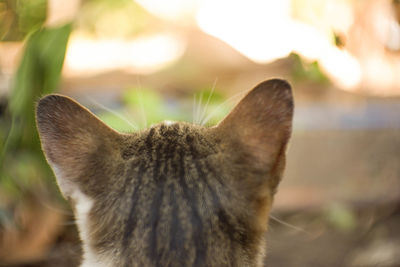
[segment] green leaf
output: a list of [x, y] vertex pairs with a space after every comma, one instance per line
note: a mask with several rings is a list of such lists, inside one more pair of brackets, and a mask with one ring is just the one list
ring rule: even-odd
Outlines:
[[347, 231], [351, 230], [355, 228], [357, 223], [356, 221], [356, 217], [353, 211], [347, 206], [342, 204], [336, 203], [330, 206], [327, 210], [327, 218], [328, 220], [332, 225], [340, 230]]

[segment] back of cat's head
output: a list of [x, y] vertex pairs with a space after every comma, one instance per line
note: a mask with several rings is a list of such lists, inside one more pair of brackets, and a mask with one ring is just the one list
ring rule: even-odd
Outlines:
[[284, 81], [275, 79], [264, 82], [255, 87], [224, 120], [214, 127], [208, 128], [181, 122], [159, 124], [141, 132], [121, 135], [104, 124], [86, 109], [70, 98], [58, 95], [50, 95], [40, 100], [37, 109], [37, 124], [44, 152], [55, 173], [61, 190], [65, 197], [70, 200], [74, 210], [83, 243], [84, 255], [83, 266], [261, 266], [265, 248], [264, 234], [267, 228], [269, 210], [285, 164], [285, 148], [290, 136], [293, 111], [293, 103], [290, 86]]

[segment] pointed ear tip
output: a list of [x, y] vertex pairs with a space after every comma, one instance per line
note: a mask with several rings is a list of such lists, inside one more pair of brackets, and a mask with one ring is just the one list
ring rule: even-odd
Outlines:
[[288, 81], [281, 79], [276, 78], [274, 79], [270, 79], [260, 83], [253, 89], [260, 93], [268, 95], [271, 97], [271, 95], [275, 95], [278, 99], [283, 100], [283, 101], [292, 103], [293, 99], [292, 88]]
[[36, 118], [38, 123], [48, 118], [51, 113], [57, 110], [59, 110], [64, 106], [70, 104], [74, 101], [68, 97], [62, 95], [56, 94], [50, 94], [43, 97], [37, 102], [36, 109]]
[[292, 89], [291, 86], [287, 80], [276, 78], [272, 79], [270, 79], [260, 83], [257, 87], [261, 87], [267, 89], [267, 88], [271, 90], [271, 89], [276, 90], [276, 89], [280, 90], [284, 90], [289, 92], [291, 94]]
[[37, 113], [44, 111], [49, 108], [51, 108], [57, 105], [58, 106], [63, 104], [64, 103], [68, 104], [69, 103], [75, 102], [75, 101], [68, 97], [63, 95], [57, 94], [49, 94], [39, 99], [39, 100], [36, 107]]
[[48, 94], [50, 95], [46, 95], [39, 99], [39, 100], [37, 104], [37, 108], [42, 108], [47, 106], [50, 105], [54, 104], [55, 102], [59, 102], [59, 101], [64, 99], [68, 99], [68, 97], [62, 95], [56, 94]]

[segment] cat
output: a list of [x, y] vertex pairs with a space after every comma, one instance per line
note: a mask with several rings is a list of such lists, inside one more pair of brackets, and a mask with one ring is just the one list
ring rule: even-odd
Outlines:
[[81, 266], [117, 267], [134, 266], [263, 266], [266, 242], [265, 238], [270, 208], [284, 169], [286, 149], [291, 132], [294, 105], [291, 87], [285, 80], [273, 79], [261, 83], [251, 90], [219, 124], [213, 127], [205, 127], [184, 122], [160, 123], [140, 132], [127, 134], [119, 133], [105, 125], [88, 110], [70, 98], [54, 94], [43, 97], [37, 104], [36, 119], [43, 151], [54, 172], [61, 192], [72, 205], [83, 245], [83, 258]]

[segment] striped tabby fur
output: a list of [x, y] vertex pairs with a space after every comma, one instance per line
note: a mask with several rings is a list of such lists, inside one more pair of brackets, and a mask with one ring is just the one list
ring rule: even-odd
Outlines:
[[293, 103], [290, 86], [284, 81], [275, 79], [261, 83], [250, 92], [221, 123], [214, 127], [208, 128], [181, 122], [158, 124], [144, 131], [130, 134], [121, 134], [109, 128], [86, 109], [68, 97], [57, 95], [49, 95], [40, 100], [37, 107], [37, 123], [43, 150], [56, 175], [59, 186], [65, 197], [70, 200], [75, 212], [84, 250], [84, 258], [81, 266], [105, 266], [109, 267], [132, 266], [262, 266], [265, 249], [265, 235], [270, 207], [284, 167], [286, 145], [290, 136], [293, 111]]

